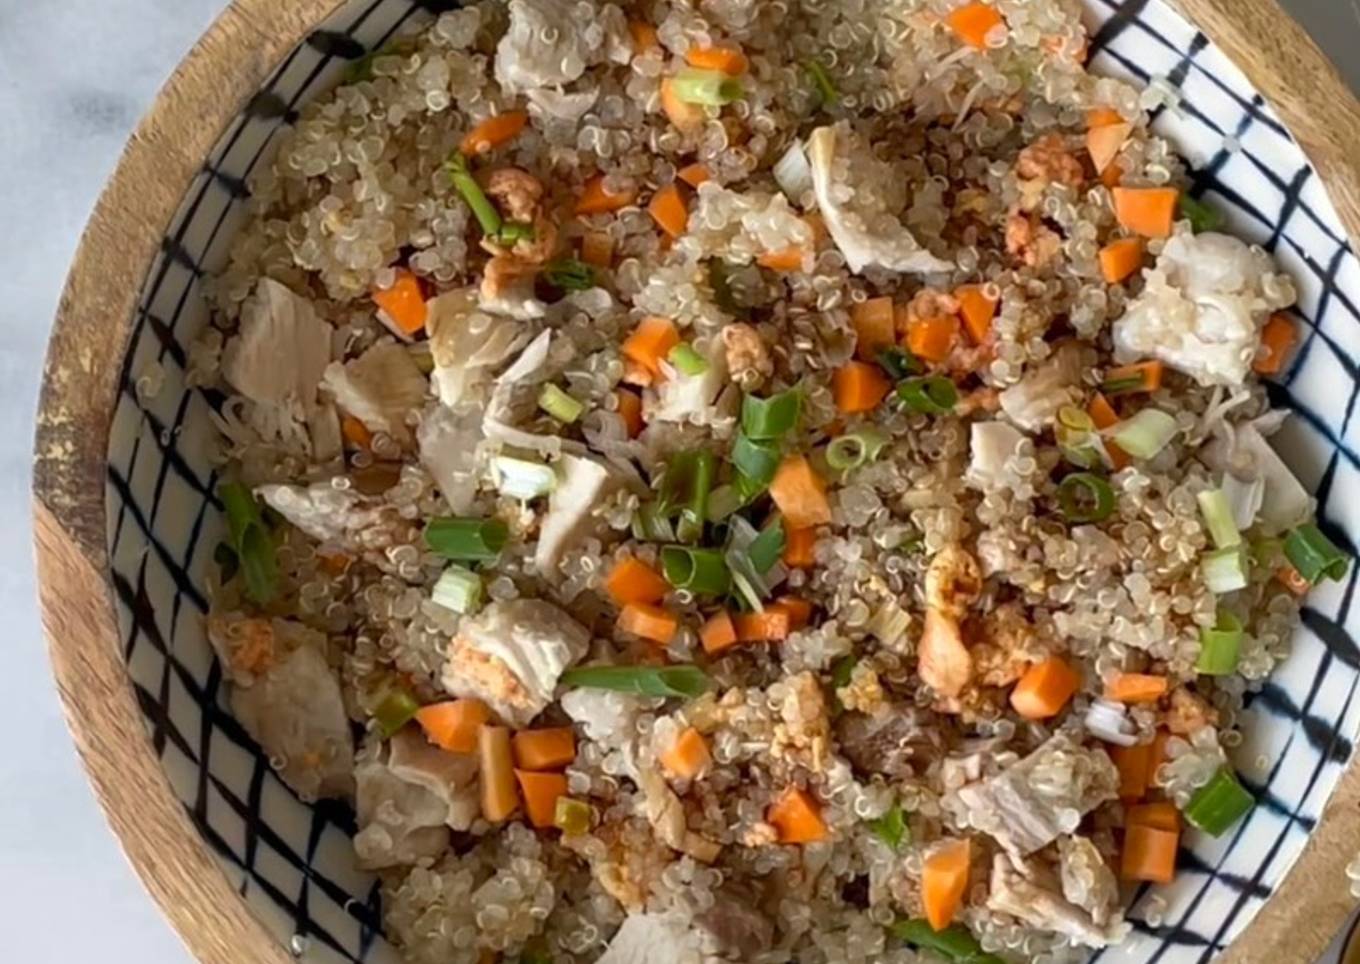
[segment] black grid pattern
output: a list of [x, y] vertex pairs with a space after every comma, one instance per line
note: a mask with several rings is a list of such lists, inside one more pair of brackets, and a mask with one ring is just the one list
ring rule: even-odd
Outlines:
[[[205, 575], [222, 529], [205, 445], [220, 396], [184, 387], [186, 345], [207, 319], [199, 285], [224, 260], [228, 243], [243, 220], [249, 176], [305, 102], [337, 79], [347, 63], [378, 47], [412, 17], [453, 9], [454, 0], [352, 0], [287, 58], [224, 136], [190, 189], [145, 286], [124, 366], [110, 444], [107, 493], [114, 585], [129, 671], [155, 745], [179, 797], [249, 904], [285, 946], [296, 935], [305, 939], [307, 961], [396, 962], [381, 935], [376, 881], [352, 867], [353, 814], [341, 806], [305, 806], [287, 790], [226, 708], [222, 677], [203, 632]], [[1273, 251], [1300, 285], [1299, 315], [1308, 333], [1292, 369], [1275, 391], [1277, 402], [1299, 412], [1286, 441], [1292, 462], [1318, 494], [1325, 530], [1348, 547], [1360, 531], [1360, 510], [1330, 496], [1355, 487], [1360, 466], [1352, 421], [1360, 379], [1360, 270], [1321, 186], [1283, 126], [1235, 68], [1160, 0], [1085, 0], [1097, 29], [1092, 48], [1096, 70], [1139, 79], [1165, 75], [1186, 92], [1179, 108], [1159, 111], [1156, 126], [1182, 148], [1194, 166], [1195, 190], [1229, 213], [1234, 230]], [[1133, 911], [1136, 933], [1131, 944], [1107, 955], [1111, 960], [1171, 964], [1209, 960], [1239, 932], [1292, 864], [1350, 754], [1360, 720], [1360, 650], [1352, 639], [1355, 571], [1347, 584], [1314, 593], [1292, 657], [1250, 705], [1261, 725], [1252, 727], [1237, 760], [1261, 804], [1228, 838], [1191, 838], [1176, 885], [1156, 890], [1170, 905], [1157, 928], [1143, 922], [1151, 890], [1140, 891]], [[166, 387], [145, 402], [135, 393], [135, 379], [153, 361], [167, 372]]]

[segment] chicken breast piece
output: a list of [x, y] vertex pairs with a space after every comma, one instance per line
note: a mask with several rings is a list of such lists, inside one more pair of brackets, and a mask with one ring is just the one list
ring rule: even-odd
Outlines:
[[693, 935], [681, 925], [660, 914], [631, 914], [624, 921], [614, 936], [604, 954], [598, 958], [596, 964], [696, 964], [700, 959]]
[[658, 839], [667, 846], [704, 863], [713, 863], [721, 851], [721, 845], [689, 829], [684, 806], [677, 794], [671, 789], [659, 771], [653, 768], [640, 768], [634, 776], [644, 796], [644, 814]]
[[1007, 482], [1006, 467], [1009, 460], [1016, 455], [1025, 436], [1011, 425], [1002, 421], [989, 421], [973, 422], [970, 427], [970, 461], [964, 481], [983, 492], [1005, 487]]
[[1083, 372], [1089, 369], [1086, 349], [1075, 342], [1066, 342], [1058, 347], [1052, 356], [1024, 376], [1021, 381], [1001, 392], [999, 398], [1001, 408], [1010, 420], [1028, 432], [1039, 432], [1052, 423], [1060, 409], [1069, 405], [1080, 405], [1083, 399], [1081, 380]]
[[606, 465], [593, 457], [564, 454], [557, 464], [558, 484], [549, 496], [548, 511], [541, 523], [535, 555], [535, 564], [540, 575], [552, 579], [564, 553], [592, 529], [595, 523], [593, 509], [619, 482]]
[[[1076, 943], [1093, 948], [1100, 948], [1122, 940], [1130, 928], [1116, 916], [1099, 923], [1089, 910], [1070, 901], [1059, 890], [1060, 885], [1050, 867], [1037, 860], [1026, 860], [1005, 854], [997, 854], [994, 859], [987, 905], [992, 910], [1007, 914], [1030, 926], [1066, 936]], [[1113, 882], [1113, 875], [1101, 861], [1099, 871]]]
[[305, 416], [313, 412], [317, 404], [317, 389], [331, 357], [332, 327], [318, 316], [313, 305], [278, 281], [264, 277], [259, 283], [251, 307], [244, 313], [238, 334], [224, 349], [222, 367], [223, 378], [239, 393], [253, 402], [293, 408]]
[[559, 608], [543, 600], [519, 599], [492, 603], [474, 618], [463, 620], [458, 635], [451, 641], [442, 675], [442, 685], [451, 695], [476, 697], [487, 703], [501, 718], [515, 727], [524, 727], [550, 703], [560, 674], [585, 655], [589, 645], [590, 633]]
[[446, 806], [437, 795], [425, 787], [400, 779], [384, 762], [372, 761], [360, 765], [356, 770], [356, 804], [358, 831], [353, 840], [358, 867], [367, 870], [378, 870], [432, 862], [449, 848], [450, 832], [445, 823]]
[[1120, 775], [1104, 750], [1085, 748], [1060, 732], [1031, 753], [994, 776], [958, 789], [958, 797], [969, 813], [972, 826], [994, 837], [1010, 854], [1025, 856], [1055, 841], [1060, 835], [1074, 832], [1083, 816], [1100, 804], [1117, 797]]
[[388, 342], [375, 345], [358, 358], [346, 363], [332, 363], [325, 371], [323, 385], [334, 397], [338, 407], [359, 420], [372, 431], [384, 432], [403, 444], [411, 442], [411, 430], [407, 423], [408, 416], [420, 409], [429, 390], [429, 383], [405, 348], [399, 344]]
[[496, 317], [479, 309], [477, 290], [469, 288], [446, 293], [430, 301], [427, 326], [435, 368], [432, 374], [432, 384], [444, 405], [454, 409], [491, 383], [493, 369], [503, 364], [525, 345], [528, 336], [524, 326], [514, 321]]
[[421, 462], [435, 481], [454, 515], [466, 515], [471, 511], [480, 482], [481, 466], [478, 450], [484, 438], [483, 425], [484, 411], [478, 406], [461, 406], [456, 412], [441, 403], [427, 407], [417, 431], [417, 443]]
[[313, 539], [353, 552], [381, 551], [394, 545], [409, 543], [415, 538], [416, 528], [409, 520], [404, 519], [394, 507], [376, 502], [349, 489], [337, 489], [328, 480], [305, 487], [280, 484], [261, 485], [254, 491], [268, 505]]
[[692, 375], [677, 370], [674, 375], [661, 382], [653, 396], [649, 393], [646, 403], [648, 421], [683, 422], [693, 417], [710, 413], [714, 402], [727, 383], [729, 375], [727, 347], [721, 338], [712, 338], [703, 357], [708, 365], [702, 373]]
[[899, 213], [906, 198], [889, 199], [879, 186], [894, 181], [884, 163], [873, 156], [866, 146], [858, 142], [846, 123], [814, 129], [807, 142], [807, 154], [812, 170], [814, 194], [828, 230], [852, 272], [858, 274], [871, 265], [901, 272], [926, 273], [952, 270], [953, 264], [936, 257], [923, 247], [902, 222]]

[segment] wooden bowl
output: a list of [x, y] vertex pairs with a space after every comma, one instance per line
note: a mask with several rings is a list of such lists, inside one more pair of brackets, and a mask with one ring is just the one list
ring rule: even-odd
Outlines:
[[[194, 393], [184, 388], [167, 403], [143, 401], [134, 384], [147, 357], [175, 368], [184, 344], [178, 324], [194, 325], [203, 250], [202, 225], [229, 235], [232, 209], [244, 189], [233, 149], [292, 117], [293, 108], [414, 9], [448, 9], [445, 0], [235, 0], [180, 66], [137, 131], [90, 221], [64, 293], [48, 356], [37, 432], [34, 505], [42, 606], [55, 674], [71, 728], [102, 805], [138, 872], [197, 958], [210, 964], [308, 960], [394, 961], [376, 931], [376, 889], [344, 862], [351, 818], [333, 808], [309, 808], [287, 794], [217, 701], [220, 679], [197, 620], [200, 578], [217, 527]], [[1216, 180], [1201, 180], [1238, 214], [1233, 227], [1272, 242], [1295, 271], [1317, 270], [1322, 301], [1302, 308], [1316, 330], [1299, 364], [1309, 372], [1291, 387], [1314, 433], [1300, 441], [1304, 474], [1323, 487], [1351, 485], [1357, 459], [1346, 443], [1357, 375], [1350, 347], [1360, 342], [1352, 304], [1360, 299], [1360, 268], [1342, 240], [1360, 227], [1360, 107], [1318, 50], [1272, 0], [1178, 0], [1214, 47], [1154, 0], [1086, 0], [1105, 25], [1096, 39], [1096, 67], [1130, 70], [1145, 62], [1206, 87], [1204, 103], [1188, 93], [1191, 119], [1239, 115], [1241, 151], [1223, 153]], [[1348, 632], [1354, 568], [1346, 587], [1316, 599], [1305, 631], [1259, 717], [1259, 751], [1280, 761], [1261, 789], [1266, 801], [1235, 836], [1197, 844], [1167, 911], [1139, 927], [1134, 948], [1104, 955], [1115, 960], [1205, 961], [1231, 941], [1223, 961], [1311, 961], [1341, 924], [1351, 903], [1343, 869], [1360, 845], [1360, 772], [1346, 761], [1360, 715], [1355, 695], [1360, 655]], [[1323, 505], [1335, 532], [1360, 543], [1360, 513], [1332, 500]], [[1242, 213], [1278, 187], [1278, 216], [1257, 224]], [[1311, 161], [1311, 172], [1283, 132], [1286, 126]], [[1142, 894], [1135, 909], [1147, 921], [1152, 894]], [[1254, 161], [1256, 170], [1238, 175], [1233, 157]]]

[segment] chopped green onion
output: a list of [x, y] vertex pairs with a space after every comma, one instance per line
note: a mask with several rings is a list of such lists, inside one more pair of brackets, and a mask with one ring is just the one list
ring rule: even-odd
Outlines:
[[570, 424], [576, 421], [584, 411], [585, 405], [557, 386], [550, 383], [545, 385], [540, 394], [538, 400], [539, 407], [553, 417], [562, 422]]
[[631, 528], [634, 538], [642, 541], [661, 542], [668, 542], [675, 539], [674, 528], [662, 512], [660, 506], [654, 503], [649, 503], [639, 507], [633, 518]]
[[758, 534], [746, 549], [747, 555], [759, 574], [764, 575], [779, 562], [783, 554], [786, 542], [786, 535], [782, 520], [776, 519]]
[[727, 484], [714, 489], [710, 494], [708, 504], [707, 520], [711, 523], [719, 523], [726, 519], [745, 505], [747, 501], [746, 496], [738, 484]]
[[688, 376], [699, 376], [707, 372], [709, 368], [709, 362], [689, 343], [679, 343], [669, 352], [668, 361], [682, 374]]
[[928, 414], [945, 414], [952, 412], [958, 400], [957, 388], [951, 379], [941, 376], [925, 376], [906, 380], [897, 387], [896, 394], [897, 398], [912, 411]]
[[1349, 564], [1347, 555], [1328, 539], [1315, 524], [1305, 524], [1291, 531], [1285, 538], [1284, 551], [1291, 564], [1310, 585], [1316, 585], [1321, 579], [1326, 578], [1339, 581], [1345, 577]]
[[1224, 492], [1220, 489], [1209, 489], [1199, 493], [1197, 499], [1209, 533], [1216, 548], [1223, 549], [1241, 545], [1242, 539], [1233, 517], [1232, 508]]
[[726, 593], [731, 586], [731, 576], [722, 551], [711, 549], [700, 549], [683, 546], [667, 546], [662, 549], [661, 556], [662, 571], [668, 582], [677, 589], [687, 590], [700, 595], [716, 596]]
[[777, 472], [781, 459], [781, 454], [777, 445], [771, 442], [756, 441], [743, 434], [739, 434], [732, 445], [731, 460], [741, 477], [756, 490], [752, 493], [748, 487], [748, 494], [756, 494], [767, 488]]
[[801, 393], [795, 390], [789, 390], [763, 399], [749, 394], [744, 397], [741, 415], [742, 432], [750, 439], [760, 441], [778, 440], [796, 427], [801, 409]]
[[420, 704], [405, 689], [396, 688], [389, 691], [375, 710], [374, 718], [384, 739], [390, 738], [412, 720], [420, 709]]
[[504, 456], [498, 456], [492, 460], [493, 474], [498, 491], [503, 495], [526, 501], [547, 495], [555, 489], [557, 484], [557, 475], [552, 467], [541, 463]]
[[563, 796], [557, 798], [554, 810], [554, 825], [565, 834], [578, 835], [589, 832], [593, 821], [593, 808], [587, 802], [569, 797]]
[[740, 607], [753, 612], [764, 612], [764, 606], [761, 589], [757, 588], [756, 581], [751, 575], [741, 570], [742, 565], [751, 566], [749, 559], [744, 557], [736, 558], [741, 554], [729, 552], [729, 568], [731, 572], [735, 600]]
[[806, 62], [807, 70], [821, 100], [823, 106], [833, 106], [838, 102], [839, 94], [824, 65], [815, 59]]
[[849, 684], [852, 678], [853, 671], [858, 664], [858, 658], [853, 654], [849, 654], [838, 659], [832, 666], [831, 678], [834, 689], [839, 689]]
[[829, 444], [826, 451], [827, 464], [832, 468], [841, 471], [854, 469], [876, 459], [889, 440], [881, 431], [871, 427], [863, 427], [851, 433], [838, 437]]
[[1203, 232], [1216, 231], [1224, 225], [1224, 217], [1218, 209], [1183, 192], [1179, 200], [1180, 215], [1190, 221], [1193, 232], [1197, 234]]
[[1072, 464], [1083, 469], [1093, 469], [1104, 465], [1103, 451], [1093, 419], [1082, 409], [1072, 406], [1065, 406], [1058, 411], [1058, 422], [1055, 428], [1055, 439], [1062, 454]]
[[685, 497], [676, 528], [677, 537], [681, 542], [693, 543], [701, 540], [707, 517], [708, 500], [716, 473], [716, 460], [711, 452], [703, 451], [695, 453], [685, 453], [684, 459], [677, 459], [672, 468], [678, 477], [675, 482], [678, 491], [682, 491]]
[[1100, 383], [1100, 390], [1102, 394], [1111, 397], [1140, 391], [1146, 386], [1147, 380], [1141, 373], [1121, 378], [1106, 379]]
[[1251, 810], [1255, 803], [1255, 798], [1242, 786], [1233, 770], [1224, 764], [1206, 784], [1197, 790], [1183, 810], [1188, 823], [1216, 837], [1220, 836]]
[[1146, 408], [1107, 431], [1120, 448], [1135, 458], [1148, 459], [1159, 453], [1174, 437], [1178, 430], [1176, 421], [1171, 415], [1153, 408]]
[[665, 697], [696, 698], [712, 688], [712, 681], [702, 669], [691, 664], [678, 664], [667, 666], [606, 666], [580, 667], [567, 670], [560, 678], [560, 683], [570, 688], [601, 689], [651, 697]]
[[464, 567], [455, 564], [447, 567], [437, 581], [432, 591], [432, 600], [438, 604], [461, 614], [468, 614], [480, 608], [482, 598], [483, 586], [481, 579], [477, 574]]
[[1080, 524], [1100, 522], [1109, 517], [1115, 509], [1116, 501], [1112, 487], [1105, 479], [1089, 473], [1081, 472], [1069, 475], [1059, 484], [1057, 494], [1061, 511], [1067, 521]]
[[431, 520], [424, 533], [425, 542], [433, 552], [447, 559], [458, 561], [492, 561], [497, 558], [508, 540], [508, 525], [501, 519], [471, 519], [447, 517], [440, 517]]
[[750, 309], [737, 301], [730, 279], [730, 269], [725, 261], [715, 258], [707, 261], [707, 276], [715, 304], [724, 311], [739, 318], [749, 318]]
[[230, 547], [235, 553], [238, 568], [245, 584], [246, 595], [255, 603], [264, 604], [272, 600], [278, 591], [279, 575], [275, 541], [265, 522], [265, 518], [250, 488], [239, 483], [226, 483], [219, 487], [218, 494], [223, 503], [230, 536]]
[[1201, 560], [1201, 573], [1206, 586], [1214, 593], [1221, 594], [1246, 588], [1248, 581], [1248, 565], [1245, 552], [1240, 545], [1206, 553]]
[[720, 71], [691, 68], [687, 68], [680, 71], [672, 80], [672, 89], [676, 97], [684, 103], [718, 106], [729, 104], [741, 98], [745, 92], [740, 81]]
[[899, 803], [894, 803], [890, 809], [880, 817], [869, 822], [868, 826], [872, 833], [885, 843], [891, 850], [895, 851], [899, 849], [903, 842], [910, 842], [911, 834], [906, 822], [904, 810]]
[[493, 240], [504, 247], [510, 247], [521, 241], [532, 241], [537, 236], [533, 225], [528, 223], [507, 221], [503, 223], [500, 229], [496, 233]]
[[876, 356], [877, 362], [889, 375], [894, 381], [900, 381], [914, 375], [920, 375], [925, 371], [925, 367], [916, 356], [899, 347], [888, 347], [880, 350]]
[[912, 919], [896, 922], [890, 930], [899, 939], [916, 947], [935, 952], [954, 964], [1005, 964], [999, 956], [984, 952], [977, 940], [965, 926], [956, 923], [937, 932], [926, 919]]
[[459, 153], [455, 153], [445, 167], [455, 188], [464, 199], [478, 221], [484, 233], [489, 236], [497, 236], [504, 222], [501, 216], [468, 169], [466, 159]]
[[564, 291], [580, 291], [587, 290], [595, 286], [594, 270], [588, 265], [575, 258], [562, 258], [548, 264], [543, 272], [544, 279], [553, 286]]
[[1208, 675], [1230, 675], [1237, 670], [1244, 631], [1241, 621], [1227, 609], [1219, 609], [1215, 627], [1202, 629], [1200, 634], [1201, 652], [1196, 666], [1197, 672]]

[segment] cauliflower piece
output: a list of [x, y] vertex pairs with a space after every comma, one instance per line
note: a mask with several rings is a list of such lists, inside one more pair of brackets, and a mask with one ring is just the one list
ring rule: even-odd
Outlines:
[[1293, 302], [1293, 289], [1282, 276], [1275, 274], [1269, 256], [1234, 237], [1211, 232], [1196, 235], [1182, 231], [1167, 242], [1154, 268], [1145, 272], [1146, 287], [1112, 328], [1117, 359], [1130, 362], [1153, 355], [1204, 385], [1243, 385], [1260, 347], [1260, 331], [1271, 313]]
[[901, 221], [897, 213], [905, 206], [905, 198], [888, 198], [878, 187], [893, 180], [887, 165], [873, 157], [866, 146], [856, 142], [847, 123], [815, 129], [807, 140], [807, 155], [812, 168], [813, 186], [818, 205], [828, 230], [852, 272], [858, 274], [871, 265], [901, 272], [923, 273], [951, 271], [954, 263], [937, 258], [924, 248]]
[[317, 390], [331, 357], [331, 326], [318, 317], [313, 305], [278, 281], [264, 277], [259, 283], [255, 297], [242, 319], [238, 334], [227, 346], [223, 354], [222, 373], [226, 382], [250, 401], [289, 410], [302, 417], [312, 414], [317, 406]]
[[522, 325], [510, 320], [494, 317], [478, 308], [476, 289], [467, 288], [448, 292], [430, 301], [427, 325], [435, 368], [432, 375], [432, 381], [441, 402], [454, 409], [491, 381], [490, 371], [506, 361], [527, 342], [527, 333]]
[[1005, 470], [1007, 462], [1016, 455], [1025, 436], [1007, 422], [995, 421], [973, 422], [970, 428], [970, 462], [965, 477], [966, 483], [980, 490], [987, 491], [1005, 487], [1006, 481]]
[[1059, 410], [1068, 405], [1081, 405], [1083, 395], [1081, 384], [1082, 373], [1089, 369], [1086, 349], [1076, 342], [1069, 341], [1059, 346], [1053, 354], [1036, 369], [1026, 374], [1021, 381], [1000, 393], [999, 400], [1002, 411], [1019, 426], [1029, 432], [1039, 432], [1055, 419]]
[[346, 363], [334, 362], [326, 369], [322, 384], [334, 396], [337, 406], [365, 424], [370, 430], [384, 432], [403, 445], [411, 441], [411, 431], [406, 421], [408, 415], [419, 408], [427, 395], [429, 383], [405, 348], [397, 343], [385, 342], [373, 346], [358, 358]]
[[[494, 71], [497, 80], [508, 93], [521, 93], [536, 88], [568, 84], [582, 76], [604, 39], [602, 30], [593, 49], [587, 38], [589, 23], [579, 17], [576, 5], [553, 0], [509, 0], [509, 27], [497, 46]], [[550, 44], [544, 37], [554, 37]]]
[[484, 438], [483, 429], [484, 413], [480, 407], [464, 406], [455, 412], [442, 404], [433, 404], [425, 413], [417, 430], [417, 442], [421, 461], [437, 484], [454, 514], [465, 515], [470, 512], [479, 486], [480, 464], [478, 449]]
[[458, 635], [450, 642], [441, 682], [450, 695], [480, 697], [503, 719], [515, 727], [524, 727], [552, 701], [559, 675], [587, 653], [590, 633], [556, 606], [542, 600], [520, 599], [490, 604], [475, 617], [461, 622]]
[[553, 577], [565, 551], [591, 529], [594, 519], [592, 512], [618, 480], [603, 463], [591, 457], [564, 454], [557, 465], [558, 483], [549, 497], [548, 511], [541, 523], [535, 554], [535, 565], [540, 575], [549, 578]]
[[711, 338], [704, 356], [708, 367], [700, 374], [690, 375], [677, 371], [660, 384], [654, 398], [649, 394], [647, 401], [647, 421], [683, 422], [690, 417], [709, 412], [728, 379], [727, 349], [722, 338]]
[[305, 487], [281, 484], [271, 484], [258, 487], [255, 493], [296, 527], [318, 542], [332, 544], [351, 552], [381, 551], [392, 546], [411, 542], [416, 532], [415, 524], [403, 518], [395, 507], [375, 502], [349, 489], [337, 489], [328, 480]]

